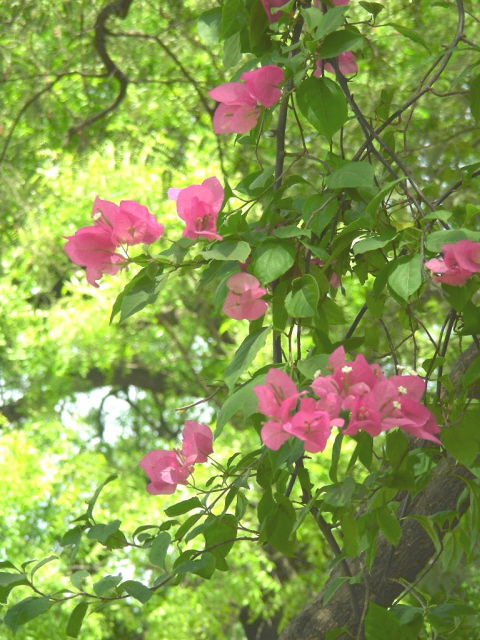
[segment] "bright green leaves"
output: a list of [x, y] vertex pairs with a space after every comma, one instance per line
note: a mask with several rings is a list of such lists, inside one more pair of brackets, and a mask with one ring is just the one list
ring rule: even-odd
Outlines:
[[294, 529], [296, 521], [296, 513], [292, 504], [288, 498], [278, 492], [274, 498], [269, 490], [263, 496], [258, 505], [258, 515], [261, 523], [260, 536], [260, 541], [269, 543], [276, 549], [289, 557], [293, 554], [295, 542]]
[[396, 259], [388, 278], [388, 284], [393, 293], [397, 295], [403, 302], [408, 302], [409, 297], [419, 289], [422, 283], [422, 262], [420, 254], [417, 253], [412, 256], [407, 256]]
[[3, 622], [14, 632], [21, 626], [32, 620], [38, 616], [46, 612], [53, 604], [47, 597], [27, 597], [9, 609], [6, 614]]
[[160, 531], [153, 541], [150, 549], [149, 558], [150, 562], [156, 566], [160, 567], [166, 571], [165, 561], [171, 540], [170, 534], [166, 531]]
[[245, 262], [250, 253], [251, 249], [248, 243], [244, 241], [240, 241], [238, 242], [220, 242], [215, 244], [212, 249], [201, 251], [200, 255], [208, 260], [233, 261]]
[[372, 165], [366, 162], [350, 162], [326, 177], [325, 182], [326, 186], [332, 189], [357, 188], [372, 188], [374, 185], [374, 169]]
[[119, 295], [114, 303], [110, 320], [112, 322], [116, 315], [120, 312], [120, 323], [124, 322], [125, 320], [139, 311], [149, 304], [153, 304], [157, 299], [160, 292], [165, 285], [168, 279], [168, 274], [159, 273], [158, 275], [152, 275], [148, 266], [139, 272], [127, 285]]
[[222, 8], [222, 11], [220, 27], [220, 39], [224, 40], [238, 33], [247, 23], [248, 15], [243, 0], [224, 0]]
[[213, 555], [216, 560], [216, 569], [225, 570], [228, 568], [225, 562], [226, 557], [232, 548], [237, 534], [237, 519], [232, 513], [219, 516], [210, 516], [207, 520], [207, 527], [203, 533], [205, 541], [205, 548]]
[[348, 115], [348, 111], [346, 99], [340, 87], [333, 81], [327, 78], [320, 78], [310, 77], [303, 81], [299, 87], [297, 93], [297, 102], [299, 109], [302, 114], [316, 130], [330, 140], [333, 136], [346, 122]]
[[291, 268], [295, 259], [295, 252], [291, 242], [278, 240], [269, 239], [262, 243], [253, 253], [252, 266], [253, 273], [263, 285], [275, 280]]
[[317, 315], [317, 306], [319, 299], [319, 290], [318, 285], [314, 277], [308, 274], [303, 276], [292, 281], [292, 289], [288, 294], [285, 301], [285, 306], [288, 313], [293, 317], [303, 318], [304, 317], [312, 317]]
[[243, 342], [235, 354], [234, 358], [225, 371], [224, 379], [230, 391], [232, 391], [236, 382], [241, 375], [253, 361], [256, 355], [265, 344], [267, 337], [271, 330], [269, 327], [265, 327], [260, 330], [248, 336]]
[[67, 623], [66, 634], [68, 637], [77, 638], [79, 634], [86, 614], [90, 603], [83, 601], [76, 605], [71, 613]]

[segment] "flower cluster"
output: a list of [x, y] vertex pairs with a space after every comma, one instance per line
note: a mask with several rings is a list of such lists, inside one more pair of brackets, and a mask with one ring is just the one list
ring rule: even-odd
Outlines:
[[268, 65], [252, 71], [243, 73], [240, 78], [242, 82], [234, 82], [222, 84], [209, 91], [209, 96], [220, 103], [215, 112], [213, 119], [213, 126], [215, 134], [246, 133], [256, 126], [261, 111], [258, 103], [268, 108], [274, 105], [281, 98], [281, 90], [277, 87], [284, 81], [284, 71], [276, 65]]
[[177, 449], [169, 450], [153, 450], [146, 454], [139, 464], [151, 480], [146, 489], [151, 494], [173, 494], [179, 484], [187, 485], [188, 477], [192, 474], [194, 464], [207, 461], [207, 456], [213, 452], [212, 442], [213, 436], [209, 427], [194, 421], [186, 421], [182, 432], [183, 440], [181, 451]]
[[247, 273], [236, 273], [229, 278], [227, 282], [227, 288], [229, 289], [222, 310], [226, 315], [234, 319], [239, 320], [243, 319], [254, 320], [264, 315], [268, 307], [268, 303], [260, 298], [267, 293], [267, 289], [260, 287], [258, 279]]
[[203, 181], [201, 185], [192, 185], [183, 189], [171, 188], [167, 192], [169, 199], [176, 201], [177, 212], [180, 218], [186, 222], [186, 227], [183, 232], [182, 236], [192, 239], [203, 237], [209, 240], [220, 240], [224, 239], [216, 232], [216, 221], [224, 200], [224, 190], [217, 178], [212, 177]]
[[350, 413], [348, 425], [343, 432], [351, 436], [362, 430], [373, 436], [385, 431], [398, 427], [416, 437], [440, 443], [436, 435], [440, 430], [434, 416], [421, 402], [425, 389], [425, 382], [417, 376], [412, 375], [385, 377], [378, 365], [369, 365], [363, 355], [358, 354], [353, 362], [346, 362], [344, 347], [339, 347], [329, 357], [330, 375], [316, 377], [310, 386], [317, 398], [303, 397], [307, 392], [299, 392], [293, 380], [285, 373], [277, 369], [271, 369], [267, 374], [264, 385], [253, 387], [259, 401], [259, 411], [268, 418], [261, 431], [262, 442], [271, 449], [276, 450], [292, 435], [303, 440], [305, 450], [312, 453], [323, 451], [333, 426], [342, 427], [345, 421], [339, 414], [344, 411]]
[[148, 210], [145, 206], [133, 201], [122, 201], [117, 205], [111, 202], [96, 197], [93, 207], [92, 214], [94, 225], [81, 228], [72, 236], [65, 236], [67, 242], [64, 248], [70, 259], [76, 264], [86, 267], [86, 276], [89, 283], [98, 288], [97, 280], [105, 273], [112, 275], [118, 273], [125, 259], [122, 255], [114, 252], [121, 245], [150, 244], [159, 238], [164, 232], [164, 228]]
[[468, 240], [461, 240], [454, 244], [447, 244], [442, 247], [442, 258], [426, 261], [425, 266], [434, 274], [437, 281], [452, 285], [463, 286], [470, 277], [475, 273], [480, 273], [480, 242], [475, 242]]

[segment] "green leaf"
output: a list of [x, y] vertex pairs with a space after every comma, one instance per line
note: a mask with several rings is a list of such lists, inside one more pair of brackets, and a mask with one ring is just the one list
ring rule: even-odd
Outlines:
[[454, 230], [437, 231], [430, 234], [425, 241], [425, 245], [428, 251], [435, 253], [435, 254], [441, 252], [443, 245], [448, 244], [453, 244], [461, 240], [467, 239], [476, 242], [480, 241], [480, 232], [473, 231], [466, 229], [458, 229]]
[[302, 82], [297, 91], [296, 99], [300, 111], [303, 115], [316, 130], [330, 140], [333, 136], [347, 121], [348, 111], [346, 99], [339, 85], [327, 78], [320, 78], [310, 77]]
[[200, 255], [208, 260], [213, 259], [213, 260], [245, 262], [251, 251], [251, 249], [248, 243], [244, 241], [240, 241], [238, 242], [222, 242], [215, 244], [213, 248], [209, 250], [201, 251]]
[[66, 634], [68, 637], [77, 638], [79, 634], [86, 614], [88, 610], [89, 603], [84, 601], [79, 603], [78, 603], [71, 613], [68, 620], [66, 630]]
[[299, 371], [309, 380], [315, 378], [315, 373], [321, 370], [325, 370], [328, 363], [329, 354], [318, 354], [304, 360], [299, 361], [297, 364]]
[[351, 502], [351, 500], [356, 487], [354, 479], [350, 476], [347, 476], [342, 482], [328, 487], [324, 495], [324, 501], [328, 504], [335, 507], [348, 506]]
[[457, 617], [469, 616], [478, 614], [478, 610], [467, 603], [461, 602], [455, 603], [446, 603], [435, 606], [427, 610], [426, 618], [435, 629], [440, 632], [447, 632], [453, 625], [455, 621], [454, 618]]
[[386, 449], [387, 457], [393, 467], [399, 465], [408, 451], [408, 441], [403, 431], [399, 429], [395, 429], [388, 432], [386, 436]]
[[169, 274], [160, 274], [154, 278], [150, 277], [147, 266], [139, 272], [126, 286], [124, 290], [118, 296], [113, 306], [110, 322], [110, 324], [119, 312], [120, 316], [119, 322], [121, 323], [142, 309], [148, 304], [153, 304], [156, 300], [160, 292], [167, 282]]
[[243, 0], [224, 0], [223, 2], [220, 29], [220, 39], [224, 40], [241, 31], [247, 23], [247, 16]]
[[200, 500], [196, 496], [189, 499], [180, 502], [165, 509], [165, 514], [169, 517], [171, 517], [185, 514], [195, 508], [202, 507]]
[[162, 569], [166, 570], [165, 561], [171, 540], [171, 537], [169, 533], [165, 531], [160, 531], [154, 539], [151, 546], [149, 555], [149, 559], [151, 563], [162, 568]]
[[282, 494], [277, 494], [276, 499], [277, 503], [273, 511], [267, 514], [262, 523], [260, 535], [260, 541], [265, 541], [270, 543], [275, 549], [288, 556], [293, 555], [295, 540], [292, 534], [296, 521], [296, 515], [294, 507], [288, 498]]
[[371, 188], [374, 184], [374, 168], [369, 162], [350, 162], [326, 177], [325, 182], [326, 186], [333, 189], [356, 188]]
[[285, 238], [298, 237], [305, 236], [310, 237], [312, 233], [310, 229], [304, 229], [300, 228], [295, 225], [288, 225], [276, 228], [273, 233], [274, 236], [280, 238]]
[[93, 584], [93, 589], [96, 595], [100, 597], [110, 592], [117, 587], [121, 581], [122, 577], [121, 573], [117, 575], [108, 575], [100, 579], [100, 580]]
[[82, 584], [84, 580], [90, 576], [89, 572], [83, 569], [77, 571], [75, 571], [70, 578], [70, 580], [73, 586], [79, 590], [82, 590]]
[[384, 247], [390, 243], [398, 235], [395, 229], [390, 228], [380, 235], [367, 237], [354, 244], [353, 248], [353, 252], [355, 256]]
[[335, 594], [342, 584], [350, 580], [350, 576], [339, 576], [334, 578], [328, 582], [324, 592], [323, 599], [323, 605], [326, 606], [331, 599]]
[[236, 67], [239, 63], [241, 59], [241, 42], [239, 33], [236, 33], [231, 36], [225, 40], [224, 45], [223, 57], [222, 62], [225, 69], [228, 69], [232, 67]]
[[480, 75], [477, 75], [470, 83], [470, 108], [472, 115], [477, 123], [480, 122]]
[[424, 39], [415, 31], [397, 23], [386, 23], [390, 26], [397, 30], [399, 33], [413, 42], [422, 46], [430, 53], [430, 50]]
[[336, 6], [331, 8], [324, 14], [318, 9], [316, 9], [317, 13], [317, 20], [318, 18], [318, 12], [321, 16], [318, 22], [318, 26], [315, 35], [315, 39], [321, 39], [333, 32], [343, 25], [344, 21], [344, 15], [349, 8], [345, 6]]
[[97, 500], [101, 492], [106, 485], [114, 480], [118, 477], [116, 474], [111, 474], [113, 475], [108, 476], [106, 480], [95, 490], [94, 494], [91, 499], [87, 502], [88, 506], [86, 513], [87, 519], [92, 519], [93, 515], [93, 510]]
[[210, 579], [214, 572], [216, 567], [216, 558], [210, 553], [204, 552], [199, 559], [193, 560], [189, 560], [179, 563], [175, 569], [178, 574], [183, 574], [190, 573], [201, 576], [206, 579]]
[[372, 14], [374, 18], [384, 9], [384, 5], [374, 2], [360, 1], [359, 4], [370, 13]]
[[253, 361], [258, 353], [264, 346], [268, 335], [271, 331], [270, 327], [264, 327], [259, 331], [247, 336], [236, 352], [231, 363], [230, 363], [225, 371], [224, 380], [231, 393], [237, 380]]
[[55, 555], [51, 555], [43, 560], [36, 564], [31, 571], [31, 578], [33, 581], [33, 577], [37, 570], [54, 560], [60, 559]]
[[286, 309], [291, 316], [296, 318], [309, 317], [314, 317], [317, 313], [317, 306], [319, 299], [319, 292], [318, 285], [314, 277], [306, 273], [305, 275], [292, 281], [292, 289], [288, 294], [285, 300], [285, 305]]
[[433, 211], [426, 215], [421, 218], [420, 222], [423, 224], [427, 221], [432, 220], [440, 220], [446, 222], [453, 216], [452, 212], [441, 209]]
[[381, 530], [385, 537], [393, 546], [397, 545], [401, 537], [402, 531], [400, 523], [397, 519], [391, 512], [387, 505], [376, 509], [376, 517]]
[[388, 278], [388, 284], [392, 291], [400, 298], [406, 302], [408, 302], [409, 297], [419, 289], [422, 283], [422, 263], [420, 254], [417, 253], [412, 256], [407, 256], [394, 260], [394, 266]]
[[149, 588], [140, 582], [132, 580], [129, 580], [124, 582], [120, 585], [128, 594], [137, 600], [144, 604], [152, 597], [153, 593]]
[[441, 435], [442, 444], [449, 453], [456, 459], [463, 464], [468, 467], [472, 464], [480, 450], [480, 434], [478, 426], [480, 423], [480, 410], [467, 410], [460, 422], [453, 427], [442, 428]]
[[209, 519], [210, 525], [203, 533], [205, 540], [205, 549], [208, 549], [215, 557], [224, 559], [228, 554], [233, 546], [237, 533], [238, 522], [236, 517], [231, 514], [226, 514], [219, 516], [211, 516]]
[[13, 586], [29, 584], [27, 577], [25, 573], [12, 573], [0, 572], [0, 586], [4, 587], [7, 586]]
[[253, 387], [264, 383], [265, 375], [260, 375], [247, 382], [234, 392], [226, 401], [222, 406], [218, 414], [216, 422], [215, 439], [220, 435], [226, 423], [237, 413], [241, 411], [245, 419], [257, 411], [258, 405], [258, 399], [253, 390]]
[[437, 530], [434, 524], [431, 519], [427, 516], [415, 515], [407, 516], [408, 518], [416, 520], [423, 528], [430, 538], [434, 546], [437, 553], [440, 553], [442, 549], [442, 544], [439, 537]]
[[379, 192], [368, 204], [365, 209], [365, 213], [369, 215], [375, 215], [379, 207], [382, 202], [389, 194], [393, 187], [400, 182], [402, 182], [403, 178], [398, 179], [389, 183], [383, 188]]
[[367, 614], [365, 618], [365, 636], [366, 640], [384, 640], [388, 637], [388, 640], [406, 640], [411, 636], [407, 636], [408, 630], [405, 626], [402, 627], [398, 618], [394, 613], [370, 601]]
[[291, 242], [278, 240], [268, 240], [264, 242], [254, 251], [252, 259], [252, 270], [254, 275], [259, 279], [262, 284], [266, 284], [272, 282], [285, 273], [293, 265], [295, 257], [295, 251]]
[[363, 36], [358, 31], [353, 28], [336, 31], [326, 36], [318, 52], [318, 57], [325, 59], [336, 57], [347, 50], [354, 50], [360, 47], [363, 41]]
[[340, 515], [340, 522], [343, 535], [343, 550], [348, 557], [353, 558], [357, 556], [359, 549], [359, 537], [357, 523], [352, 513], [349, 511]]
[[53, 604], [47, 597], [27, 597], [9, 609], [8, 610], [4, 618], [4, 623], [15, 633], [18, 628], [47, 611]]
[[197, 24], [197, 29], [200, 39], [204, 41], [208, 45], [213, 45], [218, 43], [220, 38], [221, 8], [214, 8], [203, 13], [199, 16]]
[[121, 524], [121, 520], [116, 520], [106, 524], [98, 524], [91, 527], [86, 535], [90, 539], [95, 540], [103, 544], [107, 541], [108, 537], [114, 533], [117, 532]]

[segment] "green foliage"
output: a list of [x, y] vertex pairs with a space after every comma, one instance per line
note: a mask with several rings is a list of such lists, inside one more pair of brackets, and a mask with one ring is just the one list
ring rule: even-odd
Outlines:
[[[479, 121], [478, 22], [451, 3], [358, 2], [325, 10], [286, 2], [279, 21], [269, 24], [261, 0], [167, 1], [161, 9], [141, 0], [105, 6], [101, 3], [12, 2], [3, 12], [1, 137], [2, 191], [2, 412], [3, 560], [0, 564], [0, 594], [6, 638], [129, 638], [141, 634], [170, 640], [173, 625], [176, 640], [251, 637], [257, 621], [276, 635], [325, 586], [320, 602], [328, 609], [347, 593], [346, 617], [332, 622], [324, 637], [333, 640], [345, 631], [354, 637], [363, 611], [366, 639], [475, 638], [478, 580], [467, 564], [475, 566], [480, 528], [478, 371], [480, 319], [476, 273], [462, 288], [434, 281], [423, 264], [460, 239], [480, 242], [475, 121]], [[426, 380], [424, 403], [441, 427], [441, 447], [395, 427], [372, 438], [368, 424], [352, 437], [344, 433], [358, 390], [345, 403], [322, 453], [291, 437], [276, 451], [263, 446], [265, 422], [281, 430], [310, 396], [312, 379], [330, 374], [329, 355], [341, 344], [350, 364], [359, 352], [389, 375], [420, 371]], [[126, 268], [114, 276], [105, 275], [99, 290], [87, 286], [82, 268], [67, 261], [63, 237], [90, 223], [89, 206], [96, 193], [109, 200], [134, 199], [146, 205], [167, 229], [157, 244], [128, 248]], [[214, 136], [211, 124], [214, 106], [207, 91], [227, 81], [240, 81], [242, 72], [275, 63], [285, 70], [282, 100], [261, 112], [256, 128], [236, 136]], [[185, 419], [215, 426], [214, 454], [168, 497], [148, 495], [138, 461], [151, 449], [182, 451], [179, 436]], [[206, 243], [182, 237], [183, 224], [166, 198], [168, 187], [187, 187], [215, 174], [226, 187], [218, 224], [223, 240]], [[268, 312], [247, 325], [222, 314], [228, 278], [244, 269], [267, 288]], [[411, 525], [432, 553], [423, 563], [442, 566], [437, 582], [391, 574], [396, 552], [417, 542], [408, 538]], [[273, 415], [262, 415], [255, 390], [273, 367], [289, 375], [299, 391], [287, 409], [283, 389], [273, 386], [265, 403]], [[312, 76], [318, 57], [331, 60], [349, 49], [356, 52], [359, 73]], [[414, 511], [439, 474], [449, 489], [459, 482], [452, 506]], [[388, 608], [366, 599], [367, 572], [399, 587]], [[125, 97], [119, 91], [122, 77], [127, 79]], [[305, 417], [305, 435], [314, 430]]]

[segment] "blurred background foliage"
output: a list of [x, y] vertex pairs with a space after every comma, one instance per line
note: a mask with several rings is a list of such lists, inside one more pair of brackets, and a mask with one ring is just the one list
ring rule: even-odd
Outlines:
[[[0, 1], [0, 191], [2, 195], [0, 238], [0, 379], [1, 439], [0, 474], [2, 489], [0, 558], [20, 563], [29, 558], [60, 557], [38, 571], [39, 582], [68, 588], [66, 576], [80, 570], [144, 578], [153, 570], [141, 549], [107, 555], [97, 543], [84, 541], [76, 559], [66, 554], [59, 542], [100, 483], [112, 472], [120, 477], [105, 488], [94, 512], [99, 521], [118, 518], [131, 534], [140, 524], [156, 524], [169, 499], [149, 496], [137, 461], [149, 450], [176, 443], [184, 418], [210, 421], [226, 395], [216, 382], [246, 329], [212, 314], [212, 292], [208, 286], [199, 291], [196, 276], [173, 278], [156, 303], [122, 325], [108, 323], [113, 302], [135, 271], [104, 278], [100, 290], [93, 290], [63, 252], [63, 237], [88, 224], [94, 195], [110, 200], [132, 199], [142, 202], [168, 228], [158, 245], [161, 251], [180, 236], [181, 226], [165, 193], [170, 186], [184, 187], [215, 175], [233, 185], [258, 167], [252, 139], [236, 145], [230, 135], [217, 140], [211, 127], [214, 105], [206, 91], [233, 76], [245, 60], [226, 58], [213, 33], [196, 25], [200, 13], [219, 6], [214, 0], [132, 0], [124, 17], [111, 15], [105, 23], [108, 56], [128, 81], [125, 98], [92, 124], [89, 119], [115, 104], [121, 84], [106, 68], [93, 44], [94, 27], [105, 5], [97, 0]], [[301, 555], [289, 561], [272, 551], [240, 545], [229, 558], [233, 571], [217, 574], [211, 582], [189, 577], [181, 586], [158, 593], [142, 610], [129, 601], [106, 607], [85, 621], [86, 637], [97, 640], [269, 639], [327, 580], [329, 553], [310, 526], [301, 530]], [[373, 29], [366, 22], [369, 14], [352, 0], [352, 13], [366, 43], [357, 56], [360, 71], [354, 82], [355, 98], [375, 126], [422, 85], [421, 79], [452, 36], [451, 2], [392, 0], [385, 4]], [[433, 200], [467, 173], [460, 168], [478, 160], [479, 134], [469, 110], [468, 79], [476, 63], [467, 44], [459, 47], [442, 79], [386, 132], [389, 141]], [[345, 270], [336, 300], [344, 312], [346, 321], [332, 327], [331, 341], [341, 338], [365, 300], [365, 289]], [[19, 640], [63, 639], [69, 606], [44, 616], [16, 633]], [[377, 316], [369, 312], [360, 332], [365, 354], [388, 367], [390, 361], [388, 337], [379, 327]], [[259, 439], [237, 420], [227, 427], [216, 449], [219, 459], [256, 446]], [[400, 345], [415, 319], [391, 299], [382, 313], [393, 341]], [[479, 602], [476, 572], [460, 568], [454, 577], [444, 574], [424, 586], [434, 598], [443, 581], [455, 580], [471, 602]], [[430, 294], [428, 301], [420, 301], [415, 311], [437, 335], [447, 312], [441, 299]], [[478, 188], [473, 183], [448, 199], [448, 208], [461, 223], [466, 201], [479, 206]], [[345, 126], [340, 150], [349, 158], [362, 143], [362, 134], [353, 117]], [[274, 144], [265, 140], [258, 151], [258, 160], [267, 165], [273, 161]], [[467, 11], [465, 31], [472, 40], [478, 33], [478, 19]], [[315, 167], [300, 160], [294, 169], [315, 183]], [[312, 469], [319, 483], [329, 483], [320, 455]], [[328, 144], [319, 137], [310, 140], [320, 158], [329, 153]], [[429, 358], [429, 340], [419, 330], [416, 347]], [[400, 350], [403, 365], [413, 364], [412, 343]], [[471, 640], [480, 635], [472, 628], [451, 637]], [[418, 38], [404, 37], [392, 24], [412, 30]], [[210, 395], [212, 400], [184, 411], [180, 409]], [[255, 510], [259, 498], [252, 489], [248, 509]], [[288, 143], [295, 148], [297, 129], [292, 127]], [[457, 341], [449, 354], [453, 359], [462, 347]], [[392, 217], [402, 229], [402, 209]], [[14, 637], [3, 626], [2, 637]]]

